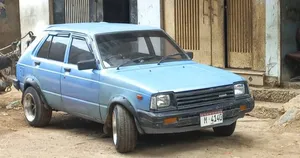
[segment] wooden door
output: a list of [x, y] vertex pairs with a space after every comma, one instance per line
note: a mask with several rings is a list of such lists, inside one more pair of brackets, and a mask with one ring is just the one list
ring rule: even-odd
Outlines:
[[225, 59], [224, 44], [224, 14], [223, 5], [222, 1], [216, 0], [164, 0], [164, 28], [175, 40], [181, 47], [187, 51], [194, 51], [194, 60], [201, 63], [220, 67], [224, 67], [225, 63]]
[[228, 35], [228, 63], [229, 67], [234, 68], [247, 68], [251, 69], [253, 64], [253, 50], [252, 52], [253, 44], [252, 36], [253, 31], [252, 18], [252, 0], [227, 0], [228, 12], [227, 10], [228, 23], [227, 21]]

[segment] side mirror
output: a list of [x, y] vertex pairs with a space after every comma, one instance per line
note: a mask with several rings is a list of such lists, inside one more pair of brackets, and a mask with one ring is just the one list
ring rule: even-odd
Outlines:
[[95, 59], [91, 59], [93, 60], [86, 60], [78, 62], [78, 63], [77, 66], [78, 64], [78, 69], [81, 70], [96, 69], [97, 69], [97, 63]]
[[189, 58], [193, 59], [193, 52], [186, 52], [189, 57]]

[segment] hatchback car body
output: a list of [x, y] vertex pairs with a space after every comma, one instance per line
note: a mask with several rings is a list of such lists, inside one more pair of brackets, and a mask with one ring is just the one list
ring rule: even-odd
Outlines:
[[135, 149], [138, 134], [159, 134], [185, 132], [199, 130], [203, 128], [213, 128], [215, 133], [222, 136], [231, 136], [235, 129], [236, 121], [254, 108], [254, 101], [250, 94], [247, 82], [241, 77], [230, 72], [213, 67], [197, 63], [192, 60], [193, 54], [186, 52], [181, 48], [161, 29], [152, 27], [129, 24], [95, 23], [81, 23], [79, 24], [69, 24], [51, 25], [28, 47], [17, 63], [17, 75], [14, 86], [23, 92], [22, 102], [25, 110], [25, 117], [29, 124], [36, 127], [41, 127], [48, 124], [52, 115], [52, 111], [63, 111], [76, 116], [104, 124], [104, 133], [112, 135], [114, 144], [118, 152], [128, 152]]

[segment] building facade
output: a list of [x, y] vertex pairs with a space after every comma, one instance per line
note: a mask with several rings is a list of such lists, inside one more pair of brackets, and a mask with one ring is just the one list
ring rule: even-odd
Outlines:
[[[21, 30], [21, 34], [24, 35], [29, 31], [33, 31], [36, 35], [37, 34], [46, 27], [50, 24], [72, 23], [89, 22], [97, 22], [104, 21], [109, 22], [132, 23], [138, 23], [137, 18], [137, 5], [139, 0], [79, 0], [31, 0], [29, 3], [28, 0], [20, 0], [20, 12]], [[22, 50], [24, 50], [26, 45], [24, 44], [27, 40], [24, 40], [22, 46]]]
[[242, 75], [253, 85], [265, 85], [270, 83], [277, 85], [289, 81], [293, 70], [289, 69], [285, 60], [286, 55], [296, 50], [296, 42], [294, 37], [299, 26], [300, 12], [300, 0], [189, 0], [92, 0], [31, 0], [31, 4], [25, 0], [20, 0], [20, 7], [21, 29], [22, 35], [31, 30], [37, 33], [49, 24], [80, 22], [96, 22], [103, 21], [110, 22], [133, 23], [143, 25], [148, 25], [162, 28], [182, 47], [186, 50], [194, 52], [195, 61], [202, 63], [229, 70], [238, 74]]
[[[177, 43], [186, 50], [195, 52], [195, 61], [202, 63], [229, 70], [243, 76], [253, 85], [280, 85], [291, 80], [294, 69], [288, 68], [288, 63], [286, 60], [286, 55], [297, 51], [296, 33], [300, 26], [299, 20], [300, 18], [300, 0], [203, 0], [163, 0], [149, 1], [143, 0], [144, 5], [148, 6], [148, 8], [152, 8], [149, 15], [145, 15], [142, 17], [151, 17], [151, 22], [144, 19], [141, 24], [148, 24], [163, 28], [168, 33], [174, 38]], [[155, 11], [158, 15], [151, 13]], [[159, 8], [153, 8], [159, 6]]]

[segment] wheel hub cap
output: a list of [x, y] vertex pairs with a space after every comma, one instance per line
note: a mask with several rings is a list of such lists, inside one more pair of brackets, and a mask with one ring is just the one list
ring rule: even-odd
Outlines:
[[35, 119], [36, 115], [36, 105], [34, 101], [33, 96], [30, 94], [26, 94], [24, 98], [24, 105], [25, 115], [28, 121], [32, 122]]

